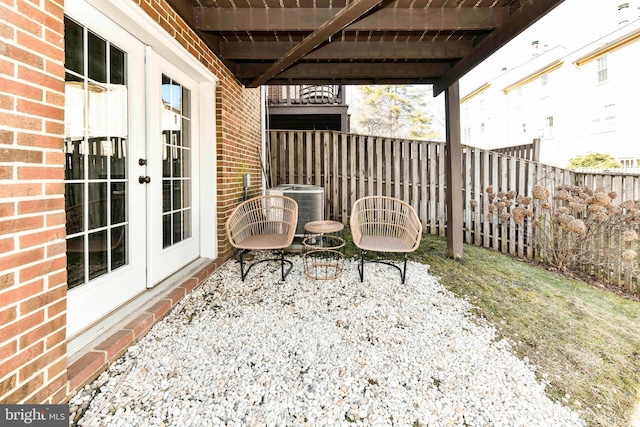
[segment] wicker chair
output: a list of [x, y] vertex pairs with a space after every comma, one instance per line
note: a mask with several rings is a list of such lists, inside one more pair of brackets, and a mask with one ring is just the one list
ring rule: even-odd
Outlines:
[[405, 283], [408, 254], [418, 248], [422, 233], [422, 225], [416, 212], [411, 206], [400, 200], [389, 197], [379, 196], [371, 196], [358, 199], [353, 206], [350, 221], [350, 226], [354, 244], [361, 250], [361, 260], [358, 267], [361, 282], [363, 282], [365, 257], [366, 251], [404, 253], [404, 264], [403, 268], [392, 262], [380, 260], [368, 261], [381, 263], [393, 266], [400, 271], [402, 283]]
[[[279, 261], [281, 265], [281, 272], [283, 282], [294, 264], [284, 258], [284, 249], [292, 244], [297, 224], [298, 214], [298, 206], [295, 200], [285, 196], [267, 195], [257, 197], [244, 201], [234, 209], [226, 223], [226, 231], [230, 244], [239, 250], [239, 257], [242, 281], [244, 281], [251, 267], [256, 264], [269, 261]], [[280, 258], [265, 259], [254, 262], [245, 271], [243, 257], [244, 253], [251, 250], [280, 250]], [[289, 267], [285, 273], [285, 263], [288, 263]]]

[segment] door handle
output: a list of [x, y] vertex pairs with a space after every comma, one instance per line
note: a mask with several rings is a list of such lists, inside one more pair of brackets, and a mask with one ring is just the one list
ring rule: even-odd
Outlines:
[[151, 179], [149, 176], [139, 176], [138, 181], [141, 184], [150, 183]]

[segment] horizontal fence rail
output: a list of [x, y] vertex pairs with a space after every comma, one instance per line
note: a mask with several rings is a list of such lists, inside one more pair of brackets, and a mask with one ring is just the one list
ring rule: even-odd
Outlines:
[[[446, 236], [445, 156], [446, 146], [441, 142], [407, 140], [328, 131], [270, 131], [268, 136], [268, 159], [265, 172], [271, 185], [290, 184], [310, 184], [325, 187], [325, 218], [348, 224], [351, 207], [357, 199], [372, 195], [391, 196], [407, 202], [416, 210], [426, 233]], [[530, 220], [517, 224], [511, 219], [502, 219], [489, 213], [489, 202], [486, 190], [491, 185], [496, 193], [512, 191], [523, 196], [531, 196], [535, 185], [541, 185], [552, 191], [559, 185], [585, 186], [593, 190], [603, 187], [618, 194], [616, 204], [628, 200], [640, 200], [640, 175], [614, 175], [606, 173], [580, 173], [493, 151], [463, 146], [462, 161], [463, 230], [465, 242], [524, 258], [537, 259], [544, 248], [540, 245], [553, 244], [540, 239]], [[582, 263], [580, 268], [592, 275], [637, 290], [639, 278], [637, 257], [632, 266], [622, 268], [620, 259], [606, 254], [616, 253], [620, 246], [620, 238], [591, 242], [603, 256], [595, 263]], [[636, 223], [635, 230], [640, 233], [640, 227]], [[633, 247], [640, 252], [637, 241]], [[540, 212], [534, 211], [534, 217]]]

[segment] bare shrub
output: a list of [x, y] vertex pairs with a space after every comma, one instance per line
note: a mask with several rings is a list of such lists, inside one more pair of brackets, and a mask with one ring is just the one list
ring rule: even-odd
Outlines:
[[607, 250], [606, 257], [616, 257], [621, 260], [622, 266], [628, 273], [632, 273], [637, 255], [635, 248], [638, 240], [637, 226], [640, 222], [640, 201], [625, 201], [616, 206], [617, 193], [601, 187], [594, 191], [586, 187], [569, 185], [556, 187], [553, 192], [541, 185], [537, 185], [533, 188], [531, 197], [517, 194], [512, 191], [495, 193], [493, 185], [485, 189], [489, 200], [489, 217], [505, 221], [511, 220], [516, 224], [524, 224], [529, 220], [535, 231], [536, 249], [537, 255], [541, 260], [562, 270], [573, 268], [580, 264], [587, 264], [596, 267], [603, 265], [603, 252]]

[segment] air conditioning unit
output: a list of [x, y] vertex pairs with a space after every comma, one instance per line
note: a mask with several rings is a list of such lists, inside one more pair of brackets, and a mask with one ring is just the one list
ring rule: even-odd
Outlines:
[[319, 186], [302, 184], [282, 184], [266, 191], [272, 195], [281, 195], [289, 197], [295, 200], [298, 205], [298, 220], [295, 235], [299, 237], [304, 236], [304, 226], [307, 222], [324, 220], [324, 188]]

